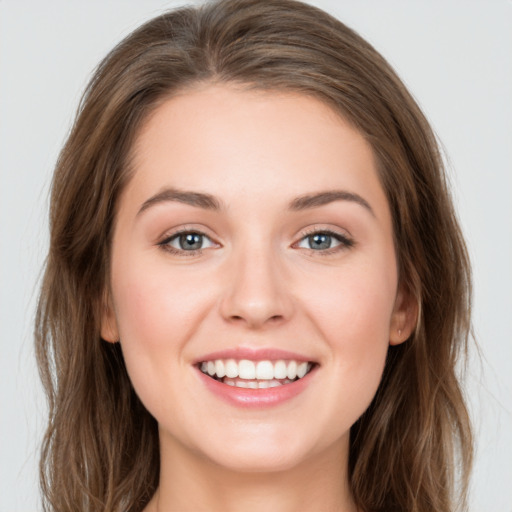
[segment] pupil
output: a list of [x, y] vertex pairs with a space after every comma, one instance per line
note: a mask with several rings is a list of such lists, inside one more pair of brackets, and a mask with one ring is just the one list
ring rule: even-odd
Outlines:
[[201, 235], [193, 233], [182, 235], [180, 237], [180, 245], [182, 249], [190, 249], [188, 250], [200, 249], [202, 244]]
[[331, 242], [331, 238], [329, 235], [323, 234], [316, 234], [309, 237], [309, 241], [312, 248], [317, 249], [326, 249], [330, 248]]

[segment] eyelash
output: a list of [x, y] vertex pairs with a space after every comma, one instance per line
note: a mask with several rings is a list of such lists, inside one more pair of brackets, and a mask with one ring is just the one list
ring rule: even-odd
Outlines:
[[179, 237], [183, 235], [191, 234], [195, 234], [203, 237], [210, 238], [206, 234], [198, 230], [186, 228], [177, 231], [160, 242], [158, 244], [162, 249], [174, 255], [182, 257], [188, 257], [200, 255], [203, 253], [203, 249], [198, 249], [187, 251], [175, 248], [169, 245], [170, 242]]
[[303, 240], [316, 235], [326, 235], [334, 239], [339, 242], [339, 245], [322, 250], [305, 249], [316, 255], [325, 257], [333, 255], [339, 252], [353, 247], [355, 243], [354, 240], [343, 234], [327, 229], [319, 229], [313, 228], [304, 232], [300, 240], [293, 245], [295, 246]]
[[[354, 246], [354, 241], [345, 235], [328, 229], [312, 229], [303, 233], [299, 241], [293, 244], [294, 247], [305, 239], [315, 235], [326, 235], [336, 240], [340, 244], [333, 247], [319, 250], [304, 248], [311, 253], [321, 256], [330, 256], [340, 251], [348, 249]], [[181, 249], [176, 249], [168, 244], [172, 241], [183, 235], [194, 234], [203, 237], [210, 238], [204, 233], [197, 230], [185, 228], [175, 232], [157, 244], [164, 250], [174, 255], [182, 257], [191, 257], [201, 255], [204, 249], [196, 249], [188, 251]]]

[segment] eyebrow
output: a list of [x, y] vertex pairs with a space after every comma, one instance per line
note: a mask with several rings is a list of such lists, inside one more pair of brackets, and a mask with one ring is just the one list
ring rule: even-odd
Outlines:
[[143, 203], [137, 214], [138, 215], [154, 205], [165, 202], [180, 202], [192, 206], [204, 209], [216, 211], [220, 210], [224, 207], [219, 200], [212, 195], [204, 193], [179, 190], [174, 188], [166, 188], [150, 198]]
[[298, 197], [291, 201], [288, 208], [293, 211], [301, 211], [322, 206], [337, 201], [346, 201], [353, 202], [365, 208], [374, 216], [376, 216], [371, 206], [364, 198], [357, 194], [351, 192], [340, 190], [330, 190], [317, 193], [303, 195]]
[[[205, 193], [181, 190], [173, 188], [167, 188], [151, 197], [143, 203], [137, 214], [137, 216], [149, 208], [157, 204], [167, 202], [179, 202], [207, 210], [218, 211], [225, 208], [221, 201], [213, 195]], [[365, 199], [359, 195], [351, 192], [340, 190], [330, 190], [316, 193], [303, 195], [296, 198], [291, 201], [288, 206], [288, 210], [293, 211], [302, 211], [326, 205], [336, 201], [346, 201], [353, 202], [365, 208], [375, 217], [373, 209]]]

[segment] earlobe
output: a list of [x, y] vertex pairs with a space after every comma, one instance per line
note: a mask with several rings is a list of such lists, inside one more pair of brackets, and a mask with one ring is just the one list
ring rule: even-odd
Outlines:
[[409, 293], [401, 289], [397, 294], [395, 305], [390, 324], [389, 341], [390, 345], [397, 345], [406, 341], [412, 334], [416, 326], [419, 308], [416, 299]]
[[115, 343], [119, 341], [119, 336], [116, 317], [112, 303], [110, 293], [105, 293], [102, 301], [101, 324], [100, 330], [101, 338], [106, 341], [110, 343]]

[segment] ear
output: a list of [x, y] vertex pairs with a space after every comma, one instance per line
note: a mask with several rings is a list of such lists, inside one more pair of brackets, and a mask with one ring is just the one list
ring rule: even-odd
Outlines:
[[418, 317], [418, 311], [419, 309], [417, 300], [412, 296], [410, 292], [406, 291], [403, 286], [400, 286], [398, 290], [392, 315], [390, 324], [389, 341], [390, 345], [397, 345], [402, 343], [408, 339], [415, 329]]
[[106, 341], [111, 343], [115, 343], [119, 341], [119, 333], [114, 309], [112, 304], [111, 295], [109, 292], [105, 292], [102, 300], [101, 311], [101, 325], [100, 330], [101, 338]]

